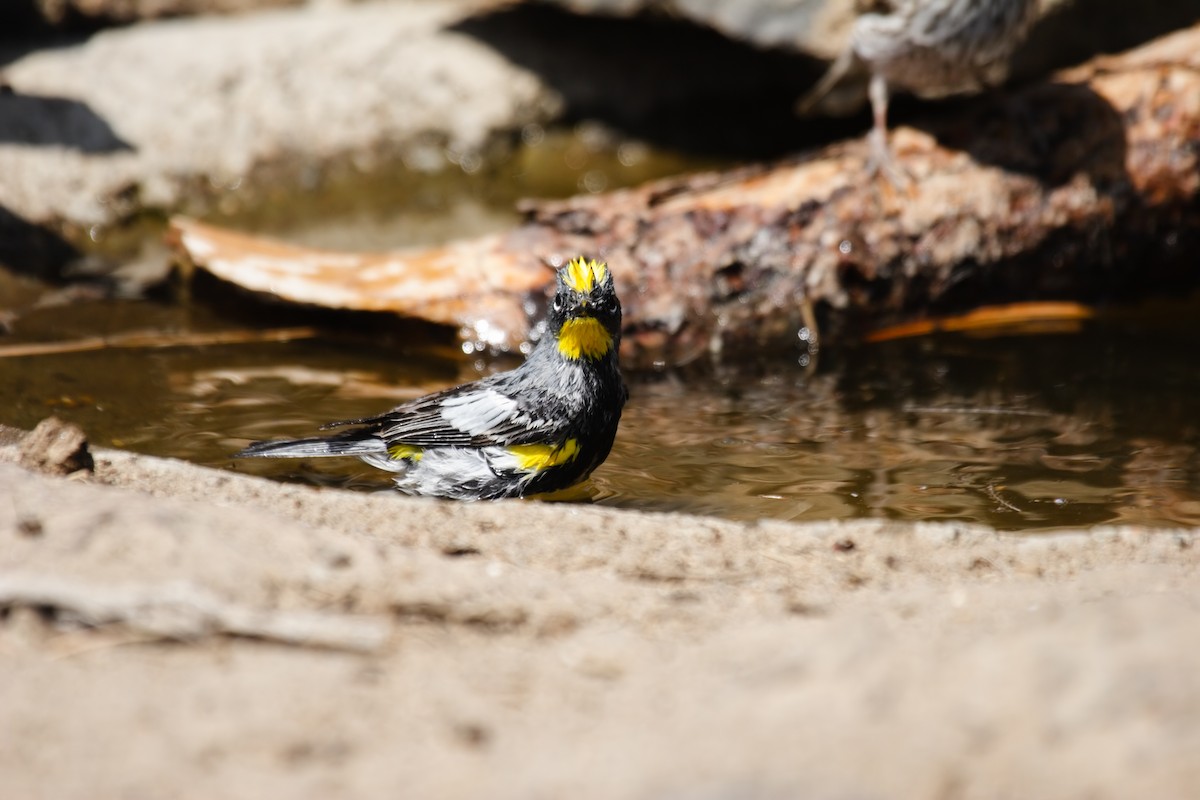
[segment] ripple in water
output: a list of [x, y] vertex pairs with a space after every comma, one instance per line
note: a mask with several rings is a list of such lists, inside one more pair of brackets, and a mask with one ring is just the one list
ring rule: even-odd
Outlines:
[[[950, 336], [824, 352], [816, 371], [785, 362], [738, 370], [717, 368], [631, 377], [631, 396], [612, 455], [585, 486], [567, 496], [625, 508], [689, 512], [745, 519], [819, 520], [860, 517], [984, 522], [1002, 529], [1026, 530], [1108, 523], [1200, 526], [1200, 371], [1195, 368], [1198, 336], [1190, 331], [1140, 331], [1129, 325], [1090, 325], [1081, 334], [982, 340]], [[2, 422], [28, 428], [50, 413], [79, 422], [96, 442], [284, 479], [373, 490], [388, 488], [387, 476], [350, 460], [234, 461], [229, 456], [252, 439], [310, 435], [324, 422], [375, 413], [425, 392], [477, 377], [469, 364], [361, 344], [311, 342], [150, 352], [116, 351], [0, 361], [0, 406], [7, 409]]]

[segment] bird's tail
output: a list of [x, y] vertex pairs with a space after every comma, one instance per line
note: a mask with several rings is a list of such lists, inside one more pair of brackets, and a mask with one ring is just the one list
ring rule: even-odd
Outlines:
[[862, 66], [851, 48], [847, 46], [827, 70], [823, 77], [795, 104], [795, 111], [798, 115], [805, 116], [811, 115], [822, 103], [834, 88], [848, 76], [861, 70]]
[[344, 436], [256, 442], [234, 455], [238, 458], [251, 457], [284, 458], [350, 456], [357, 456], [386, 453], [387, 449], [383, 440], [373, 436], [353, 432]]

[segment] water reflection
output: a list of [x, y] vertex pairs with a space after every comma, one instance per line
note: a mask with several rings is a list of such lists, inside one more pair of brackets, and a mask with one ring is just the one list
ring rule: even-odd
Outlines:
[[[809, 520], [856, 517], [980, 521], [1005, 529], [1036, 529], [1119, 522], [1165, 525], [1200, 525], [1200, 372], [1194, 368], [1198, 334], [1126, 324], [1090, 324], [1080, 334], [982, 340], [951, 336], [825, 352], [815, 373], [791, 362], [631, 377], [632, 396], [611, 458], [573, 498], [627, 508], [685, 511], [744, 519]], [[350, 460], [233, 462], [230, 455], [252, 439], [310, 435], [323, 422], [372, 414], [420, 394], [479, 376], [472, 363], [361, 341], [315, 341], [146, 352], [117, 351], [0, 361], [0, 421], [29, 428], [49, 412], [79, 422], [96, 442], [289, 480], [375, 490], [389, 487], [387, 476]], [[214, 323], [193, 317], [176, 323], [195, 328]]]

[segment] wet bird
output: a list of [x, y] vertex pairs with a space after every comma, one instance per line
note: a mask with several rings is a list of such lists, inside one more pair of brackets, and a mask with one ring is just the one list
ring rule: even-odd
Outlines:
[[395, 473], [395, 485], [405, 493], [469, 500], [517, 497], [563, 489], [583, 480], [609, 456], [627, 394], [618, 365], [622, 310], [607, 265], [579, 257], [556, 271], [556, 292], [548, 314], [546, 332], [524, 363], [516, 369], [419, 398], [377, 416], [334, 423], [323, 428], [353, 426], [349, 430], [326, 437], [254, 443], [237, 457], [311, 457], [356, 456], [372, 466]]
[[886, 13], [864, 13], [855, 20], [847, 47], [816, 86], [797, 105], [802, 114], [812, 108], [848, 73], [864, 69], [870, 73], [868, 92], [874, 118], [870, 139], [872, 173], [881, 171], [896, 184], [906, 182], [891, 160], [887, 139], [887, 112], [889, 91], [904, 90], [926, 99], [979, 91], [1001, 84], [1007, 76], [1010, 58], [1038, 14], [1038, 0], [882, 0]]

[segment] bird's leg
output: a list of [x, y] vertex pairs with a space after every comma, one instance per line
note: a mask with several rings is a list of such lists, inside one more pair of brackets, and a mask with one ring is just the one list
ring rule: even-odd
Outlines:
[[873, 163], [877, 167], [881, 166], [883, 162], [890, 160], [887, 138], [887, 120], [888, 94], [886, 80], [881, 75], [873, 74], [869, 84], [869, 98], [873, 114], [873, 126], [869, 135], [869, 141]]
[[870, 152], [867, 168], [868, 173], [873, 177], [880, 174], [898, 189], [908, 188], [912, 182], [910, 177], [901, 167], [896, 164], [889, 146], [887, 123], [888, 93], [886, 79], [878, 74], [872, 74], [869, 85], [869, 97], [873, 114], [873, 126], [868, 136]]

